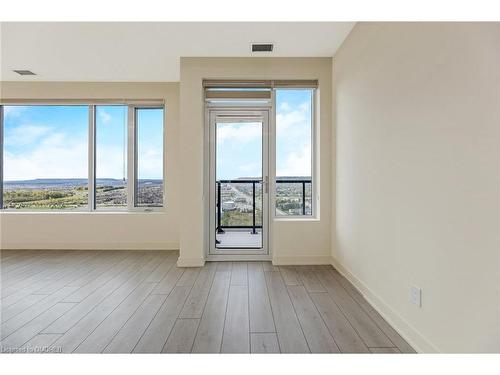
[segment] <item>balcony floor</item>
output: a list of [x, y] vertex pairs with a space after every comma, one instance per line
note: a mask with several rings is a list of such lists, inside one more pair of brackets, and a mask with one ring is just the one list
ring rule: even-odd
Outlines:
[[217, 233], [216, 236], [217, 240], [221, 242], [217, 244], [217, 248], [262, 248], [262, 229], [257, 229], [257, 234], [251, 234], [252, 228], [246, 228], [242, 229], [238, 228], [224, 228], [225, 233], [221, 234]]

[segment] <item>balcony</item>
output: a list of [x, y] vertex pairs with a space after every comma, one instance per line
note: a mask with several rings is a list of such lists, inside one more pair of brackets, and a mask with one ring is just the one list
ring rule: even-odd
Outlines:
[[[216, 234], [217, 248], [262, 248], [262, 179], [236, 179], [234, 180], [216, 180]], [[301, 216], [312, 215], [312, 182], [310, 178], [293, 178], [278, 178], [276, 182], [276, 216]]]

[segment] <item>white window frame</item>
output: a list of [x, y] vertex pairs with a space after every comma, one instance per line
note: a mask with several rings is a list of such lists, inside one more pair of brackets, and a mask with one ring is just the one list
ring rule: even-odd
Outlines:
[[[270, 156], [271, 172], [270, 170], [271, 182], [270, 186], [271, 192], [271, 216], [274, 221], [316, 221], [320, 220], [319, 168], [319, 113], [317, 110], [317, 104], [319, 99], [318, 88], [302, 87], [299, 86], [295, 87], [275, 87], [272, 91], [272, 117], [270, 137], [270, 146], [271, 144]], [[276, 190], [277, 186], [276, 179], [276, 112], [276, 90], [301, 90], [312, 90], [311, 107], [311, 186], [311, 191], [312, 215], [276, 215]]]
[[[161, 109], [165, 111], [164, 106], [152, 105], [129, 105], [128, 112], [128, 148], [127, 153], [128, 157], [127, 170], [128, 168], [127, 195], [130, 194], [130, 200], [127, 196], [128, 210], [130, 211], [143, 212], [163, 212], [165, 208], [165, 175], [164, 171], [165, 149], [164, 135], [165, 131], [165, 126], [163, 124], [162, 139], [162, 143], [163, 147], [162, 152], [162, 156], [163, 160], [162, 165], [162, 178], [163, 182], [162, 201], [162, 206], [136, 206], [138, 184], [137, 183], [138, 168], [137, 137], [138, 132], [137, 111], [143, 109]], [[163, 122], [164, 123], [165, 116], [163, 116]], [[133, 181], [129, 185], [128, 181]]]
[[[205, 97], [204, 115], [204, 169], [203, 210], [205, 219], [204, 228], [204, 239], [205, 255], [208, 260], [269, 260], [273, 251], [273, 229], [272, 222], [311, 222], [320, 220], [320, 191], [319, 158], [320, 144], [319, 134], [320, 130], [319, 105], [319, 87], [302, 86], [298, 84], [294, 86], [282, 87], [278, 86], [271, 89], [271, 97], [267, 99], [255, 99], [249, 98], [225, 99], [209, 98]], [[268, 155], [269, 169], [269, 209], [268, 214], [269, 218], [268, 225], [268, 253], [264, 255], [260, 254], [225, 254], [210, 254], [209, 248], [211, 244], [210, 234], [212, 233], [210, 221], [211, 214], [209, 201], [211, 196], [210, 189], [210, 150], [211, 146], [210, 129], [210, 116], [211, 110], [232, 110], [237, 109], [242, 110], [261, 109], [269, 109], [269, 151]], [[311, 171], [312, 191], [312, 215], [289, 215], [277, 216], [275, 200], [276, 192], [276, 89], [309, 89], [313, 90], [311, 114], [312, 120], [311, 149], [312, 167]]]
[[4, 149], [4, 134], [3, 129], [4, 109], [3, 105], [0, 105], [0, 211], [4, 211], [3, 208], [3, 186], [4, 166], [3, 161]]
[[[0, 102], [0, 210], [1, 214], [46, 213], [62, 214], [79, 213], [139, 213], [164, 212], [166, 208], [166, 199], [165, 168], [164, 164], [166, 148], [164, 135], [165, 131], [165, 106], [162, 100], [133, 100], [129, 101], [117, 100], [44, 100], [39, 101], [33, 100], [21, 100], [17, 101]], [[4, 106], [88, 106], [88, 200], [87, 207], [73, 210], [36, 210], [32, 209], [8, 210], [3, 208], [3, 192], [4, 178], [3, 174], [4, 134]], [[96, 106], [112, 106], [120, 105], [128, 107], [127, 128], [127, 207], [116, 207], [97, 208], [95, 203], [96, 171]], [[137, 125], [135, 113], [137, 109], [145, 108], [163, 109], [163, 131], [162, 135], [163, 149], [163, 167], [162, 171], [163, 189], [162, 206], [135, 206], [137, 164], [136, 143]]]

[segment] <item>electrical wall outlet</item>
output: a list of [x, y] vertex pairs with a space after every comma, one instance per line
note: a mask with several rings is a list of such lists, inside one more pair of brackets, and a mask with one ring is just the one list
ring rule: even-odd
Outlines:
[[415, 286], [411, 286], [410, 291], [410, 299], [412, 303], [420, 308], [422, 305], [422, 289], [419, 288]]

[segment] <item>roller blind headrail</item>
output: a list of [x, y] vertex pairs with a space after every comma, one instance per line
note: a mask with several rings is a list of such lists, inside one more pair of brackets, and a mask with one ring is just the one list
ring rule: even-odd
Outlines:
[[161, 107], [165, 105], [165, 101], [162, 99], [100, 99], [96, 98], [84, 99], [30, 99], [22, 98], [18, 99], [12, 98], [7, 99], [0, 99], [0, 105], [118, 105], [153, 106]]
[[209, 90], [205, 92], [205, 98], [208, 100], [238, 99], [269, 100], [271, 99], [271, 91], [267, 90], [255, 91], [256, 90], [246, 91], [234, 89], [227, 89], [229, 90], [213, 91]]
[[237, 88], [245, 89], [254, 88], [254, 89], [293, 88], [318, 88], [318, 80], [219, 80], [205, 79], [202, 86], [206, 89], [221, 89], [228, 88], [239, 89]]

